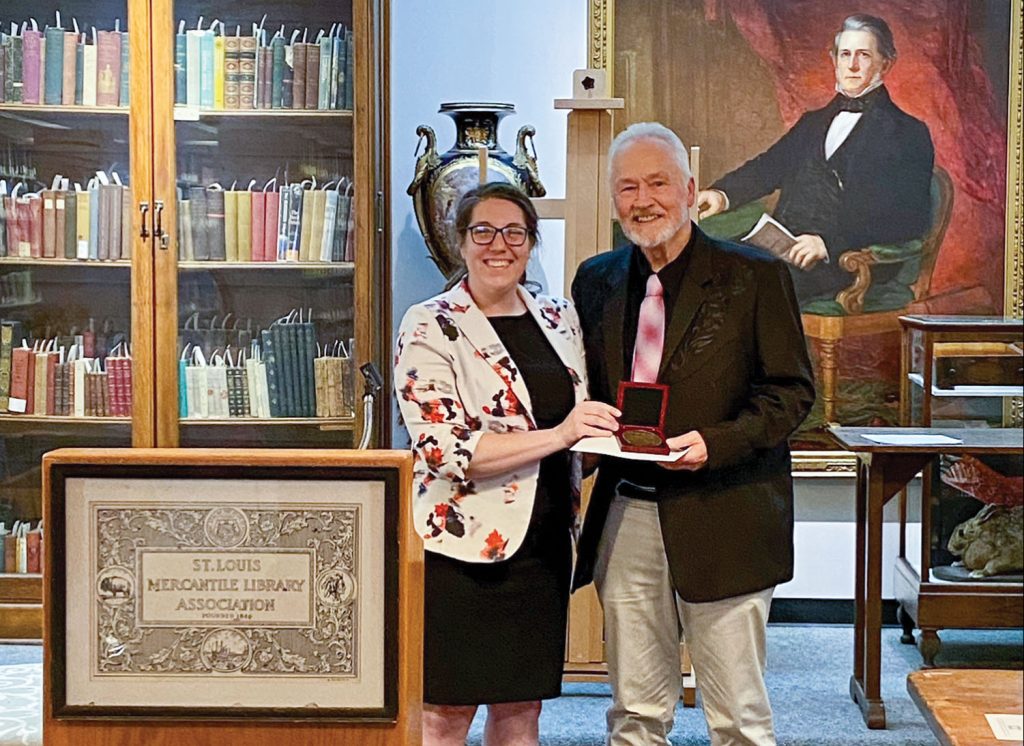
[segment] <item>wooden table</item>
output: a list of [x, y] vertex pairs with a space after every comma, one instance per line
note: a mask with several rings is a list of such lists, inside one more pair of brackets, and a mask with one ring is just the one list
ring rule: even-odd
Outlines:
[[1014, 671], [965, 669], [932, 669], [913, 672], [908, 676], [907, 687], [911, 697], [921, 711], [942, 746], [983, 746], [1011, 743], [996, 740], [984, 714], [1021, 714], [1024, 710], [1024, 671]]
[[[850, 682], [850, 695], [860, 707], [868, 729], [885, 729], [885, 711], [880, 691], [882, 588], [881, 572], [883, 517], [883, 506], [939, 454], [976, 455], [1020, 453], [1021, 433], [1019, 429], [861, 428], [832, 426], [829, 431], [841, 446], [857, 455], [856, 505], [855, 620], [854, 670]], [[893, 435], [944, 435], [961, 442], [947, 445], [883, 445], [867, 439], [865, 435]]]

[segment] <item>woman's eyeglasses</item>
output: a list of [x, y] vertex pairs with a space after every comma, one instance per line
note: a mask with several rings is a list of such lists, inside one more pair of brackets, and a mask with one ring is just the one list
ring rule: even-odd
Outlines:
[[512, 247], [522, 246], [527, 240], [529, 236], [528, 230], [524, 227], [516, 225], [508, 225], [501, 229], [485, 224], [469, 225], [468, 232], [474, 244], [484, 246], [492, 244], [496, 237], [500, 232], [506, 245]]

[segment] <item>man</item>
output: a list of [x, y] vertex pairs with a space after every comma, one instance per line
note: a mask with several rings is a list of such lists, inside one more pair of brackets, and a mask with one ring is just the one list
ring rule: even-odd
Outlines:
[[[831, 53], [836, 79], [836, 96], [826, 107], [807, 113], [771, 148], [698, 193], [701, 219], [780, 190], [774, 217], [798, 237], [787, 256], [800, 302], [834, 298], [837, 292], [853, 283], [853, 276], [839, 267], [838, 258], [845, 251], [871, 245], [901, 243], [925, 236], [931, 222], [930, 186], [935, 153], [927, 126], [894, 105], [882, 81], [897, 59], [892, 33], [884, 19], [868, 15], [848, 16], [835, 38]], [[873, 283], [878, 286], [895, 276], [900, 265], [877, 268]]]
[[773, 587], [792, 577], [792, 486], [787, 438], [807, 415], [815, 393], [792, 285], [784, 263], [756, 249], [710, 239], [689, 221], [688, 211], [696, 196], [686, 151], [676, 135], [660, 124], [644, 123], [630, 126], [613, 141], [609, 154], [611, 188], [618, 220], [632, 245], [594, 257], [581, 264], [571, 289], [581, 320], [593, 398], [612, 403], [621, 380], [655, 381], [670, 386], [666, 423], [669, 447], [686, 452], [675, 462], [664, 463], [608, 458], [601, 463], [580, 540], [574, 588], [595, 580], [604, 611], [606, 648], [614, 698], [608, 720], [609, 744], [666, 744], [680, 690], [679, 625], [688, 642], [713, 744], [774, 744], [771, 714], [763, 679], [766, 623]]

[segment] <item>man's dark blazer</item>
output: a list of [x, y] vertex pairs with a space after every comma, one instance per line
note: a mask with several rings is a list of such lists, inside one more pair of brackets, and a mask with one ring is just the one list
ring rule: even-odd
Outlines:
[[[838, 256], [847, 250], [877, 244], [899, 243], [925, 236], [932, 222], [930, 189], [934, 159], [933, 144], [926, 124], [896, 107], [884, 86], [871, 94], [873, 99], [843, 144], [825, 162], [824, 147], [827, 131], [838, 110], [834, 104], [804, 114], [786, 134], [767, 150], [715, 182], [712, 187], [727, 193], [732, 208], [779, 190], [779, 201], [773, 215], [796, 234], [815, 233], [823, 237], [839, 284], [837, 291], [852, 281], [852, 276], [838, 270]], [[816, 160], [823, 174], [835, 178], [841, 193], [841, 207], [832, 225], [801, 225], [801, 191], [795, 187], [800, 171]], [[819, 265], [815, 269], [829, 269], [829, 265]]]
[[[706, 441], [709, 462], [699, 472], [656, 470], [662, 533], [676, 590], [684, 600], [694, 602], [718, 600], [768, 588], [793, 577], [793, 494], [788, 437], [805, 418], [814, 400], [813, 380], [792, 283], [784, 264], [758, 250], [709, 238], [695, 227], [696, 239], [687, 250], [693, 252], [666, 330], [659, 381], [671, 386], [665, 426], [669, 437], [697, 429]], [[571, 288], [584, 336], [591, 398], [612, 403], [624, 373], [623, 337], [629, 270], [634, 246], [588, 258], [579, 268]], [[605, 458], [600, 466], [579, 542], [574, 589], [591, 582], [597, 548], [617, 482], [617, 459]]]

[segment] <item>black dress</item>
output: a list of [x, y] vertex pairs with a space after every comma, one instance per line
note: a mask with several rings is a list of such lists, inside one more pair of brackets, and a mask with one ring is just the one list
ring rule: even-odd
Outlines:
[[[530, 524], [523, 545], [506, 561], [494, 563], [467, 563], [428, 551], [425, 560], [424, 702], [437, 705], [460, 705], [528, 701], [560, 696], [571, 566], [571, 502], [568, 452], [562, 451], [542, 459]], [[567, 370], [529, 313], [519, 316], [488, 319], [514, 361], [530, 395], [532, 414], [540, 430], [561, 423], [574, 406], [573, 386]]]

